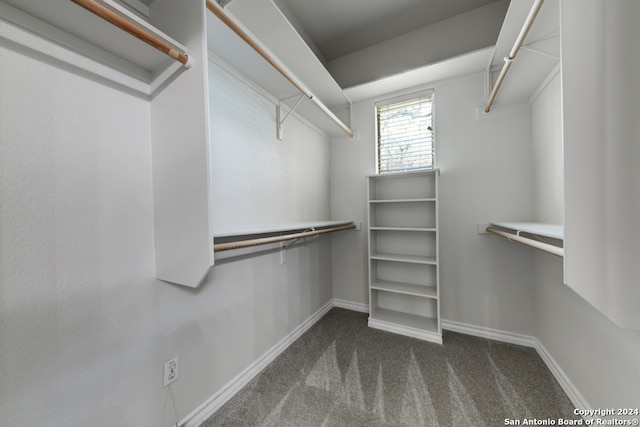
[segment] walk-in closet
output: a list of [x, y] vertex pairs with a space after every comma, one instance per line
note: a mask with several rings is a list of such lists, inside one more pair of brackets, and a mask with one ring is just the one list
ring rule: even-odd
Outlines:
[[348, 426], [637, 425], [640, 417], [640, 282], [637, 272], [640, 207], [640, 2], [629, 0], [180, 0], [0, 0], [0, 412], [3, 426]]

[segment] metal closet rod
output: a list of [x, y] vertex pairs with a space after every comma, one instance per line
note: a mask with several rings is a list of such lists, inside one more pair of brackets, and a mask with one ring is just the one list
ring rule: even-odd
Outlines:
[[93, 0], [70, 0], [73, 2], [132, 35], [170, 57], [188, 67], [189, 65], [189, 58], [186, 52], [180, 52], [172, 46], [163, 41], [106, 7]]
[[268, 52], [248, 33], [232, 18], [228, 15], [220, 5], [211, 0], [206, 0], [207, 9], [215, 15], [252, 48], [270, 64], [302, 93], [318, 107], [351, 137], [355, 136], [353, 131], [347, 126], [323, 103], [317, 98], [294, 76], [275, 58]]
[[505, 63], [504, 64], [492, 90], [484, 110], [485, 114], [489, 112], [501, 85], [513, 61], [516, 57], [522, 45], [540, 10], [544, 0], [536, 0], [533, 5], [517, 38], [510, 52], [509, 57], [504, 58]]
[[546, 252], [560, 257], [564, 257], [564, 248], [559, 247], [517, 235], [502, 231], [493, 227], [487, 227], [486, 231], [508, 239], [508, 240], [517, 242]]
[[267, 244], [297, 239], [345, 230], [354, 229], [357, 227], [353, 224], [350, 225], [340, 226], [305, 232], [269, 237], [245, 240], [233, 242], [214, 244], [214, 252], [219, 252], [228, 250], [244, 248]]

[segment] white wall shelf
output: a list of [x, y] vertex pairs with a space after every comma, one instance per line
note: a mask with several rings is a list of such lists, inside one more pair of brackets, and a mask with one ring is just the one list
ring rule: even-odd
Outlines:
[[[274, 244], [280, 244], [281, 256], [281, 262], [284, 263], [284, 255], [282, 252], [299, 241], [306, 241], [307, 238], [316, 238], [325, 234], [356, 229], [358, 227], [351, 221], [324, 221], [320, 222], [302, 223], [271, 227], [257, 228], [254, 227], [222, 236], [215, 236], [213, 249], [217, 257], [220, 252], [240, 250], [239, 255], [245, 255], [252, 252], [255, 247], [266, 245], [268, 247]], [[257, 232], [254, 230], [262, 230]]]
[[387, 226], [373, 226], [375, 227], [370, 227], [371, 230], [376, 230], [399, 231], [407, 231], [430, 232], [435, 232], [436, 230], [435, 228], [431, 228], [409, 227], [401, 227], [397, 226], [393, 227]]
[[[3, 0], [0, 4], [0, 36], [39, 54], [117, 84], [144, 95], [151, 96], [175, 74], [185, 69], [183, 65], [133, 36], [89, 12], [76, 4], [68, 0], [51, 0], [44, 2], [36, 0]], [[117, 13], [123, 17], [179, 51], [186, 52], [186, 47], [164, 31], [158, 23], [145, 21], [136, 14], [123, 8], [118, 8]], [[150, 6], [150, 10], [163, 8], [163, 1], [156, 1]], [[104, 0], [104, 4], [110, 5], [110, 0]]]
[[492, 233], [512, 241], [526, 245], [560, 257], [564, 257], [563, 238], [563, 226], [561, 225], [538, 223], [492, 222], [490, 227], [486, 227], [486, 232]]
[[434, 337], [441, 334], [437, 319], [401, 312], [393, 310], [376, 308], [375, 313], [375, 318], [370, 318], [368, 323], [370, 327], [429, 341], [439, 342]]
[[383, 200], [371, 200], [370, 203], [400, 203], [404, 202], [408, 203], [417, 202], [434, 202], [436, 198], [417, 198], [415, 199], [401, 199], [393, 200], [395, 199]]
[[353, 221], [321, 220], [317, 221], [301, 222], [281, 224], [270, 224], [250, 226], [238, 228], [221, 230], [214, 230], [214, 238], [219, 238], [243, 236], [274, 233], [289, 232], [294, 232], [302, 230], [327, 228], [353, 224]]
[[526, 233], [545, 237], [549, 237], [554, 239], [563, 240], [564, 236], [564, 226], [560, 224], [552, 224], [529, 222], [492, 222], [490, 223], [495, 226], [512, 230], [517, 234], [522, 233]]
[[370, 254], [370, 259], [375, 260], [379, 260], [409, 263], [421, 264], [436, 265], [437, 261], [436, 257], [418, 256], [414, 255], [400, 254], [382, 253], [374, 252]]
[[409, 295], [431, 298], [437, 298], [437, 290], [435, 286], [431, 286], [417, 285], [405, 283], [382, 280], [374, 280], [371, 285], [371, 289], [382, 291], [392, 292]]
[[439, 310], [439, 281], [437, 191], [439, 170], [417, 172], [372, 175], [368, 177], [369, 273], [370, 314], [368, 325], [372, 327], [442, 344]]
[[[261, 46], [282, 64], [290, 74], [296, 77], [341, 120], [349, 126], [350, 120], [350, 102], [342, 90], [277, 6], [271, 1], [235, 0], [225, 7], [225, 12], [243, 26], [245, 30], [260, 42]], [[212, 53], [234, 69], [241, 72], [248, 79], [274, 97], [290, 107], [294, 106], [301, 92], [286, 79], [212, 13], [208, 13], [206, 18], [207, 26], [208, 48]], [[309, 100], [303, 99], [294, 111], [330, 136], [344, 137], [344, 131], [320, 109]]]

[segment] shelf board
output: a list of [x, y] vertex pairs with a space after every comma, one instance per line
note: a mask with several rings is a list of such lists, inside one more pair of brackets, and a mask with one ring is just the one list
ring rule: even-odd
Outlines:
[[381, 280], [375, 280], [371, 285], [371, 289], [382, 291], [429, 298], [437, 299], [437, 291], [435, 286], [420, 285], [400, 282]]
[[[261, 47], [279, 60], [289, 72], [300, 80], [316, 99], [320, 100], [337, 116], [348, 125], [349, 101], [340, 87], [274, 2], [258, 0], [234, 0], [225, 7], [225, 11], [260, 42]], [[294, 97], [300, 96], [300, 91], [296, 88], [246, 43], [210, 12], [206, 14], [208, 46], [210, 53], [277, 100], [281, 100], [290, 107], [294, 104]], [[329, 136], [343, 137], [345, 135], [342, 129], [312, 102], [304, 100], [296, 108], [294, 114], [307, 120]]]
[[306, 43], [286, 16], [273, 1], [253, 0], [234, 0], [225, 8], [237, 19], [254, 35], [299, 78], [305, 83], [312, 92], [330, 107], [335, 106], [346, 106], [350, 100], [345, 96], [341, 88], [312, 50]]
[[563, 240], [564, 236], [564, 226], [560, 224], [534, 223], [532, 222], [492, 222], [490, 223], [495, 226], [512, 230], [519, 232], [523, 232], [540, 236]]
[[437, 343], [442, 345], [442, 337], [438, 327], [438, 323], [437, 319], [409, 314], [391, 310], [377, 308], [371, 312], [368, 322], [368, 326], [374, 328], [404, 335]]
[[437, 333], [437, 320], [433, 318], [422, 316], [386, 309], [377, 308], [369, 317], [377, 320], [397, 324], [411, 328], [430, 332]]
[[375, 199], [368, 201], [371, 203], [379, 204], [392, 203], [419, 203], [430, 202], [434, 202], [437, 200], [434, 198], [417, 198], [415, 199]]
[[318, 220], [320, 221], [308, 222], [285, 223], [279, 224], [270, 224], [256, 225], [244, 227], [214, 230], [214, 237], [219, 238], [237, 236], [242, 236], [264, 234], [286, 232], [291, 232], [310, 229], [313, 228], [317, 229], [322, 228], [334, 227], [353, 224], [353, 221], [340, 221]]
[[436, 232], [436, 228], [430, 227], [414, 227], [382, 226], [371, 226], [369, 230], [376, 231], [401, 231], [424, 232]]
[[[68, 0], [52, 0], [44, 2], [37, 0], [2, 0], [0, 4], [0, 24], [4, 24], [6, 28], [1, 36], [59, 62], [66, 63], [72, 66], [146, 95], [150, 95], [175, 73], [182, 69], [182, 65], [133, 36], [89, 12]], [[153, 34], [159, 39], [181, 51], [188, 51], [182, 44], [132, 13], [125, 10], [121, 15], [138, 26]]]
[[370, 257], [373, 260], [377, 260], [390, 261], [411, 263], [433, 265], [437, 265], [437, 261], [436, 257], [421, 256], [398, 254], [376, 253], [372, 253]]

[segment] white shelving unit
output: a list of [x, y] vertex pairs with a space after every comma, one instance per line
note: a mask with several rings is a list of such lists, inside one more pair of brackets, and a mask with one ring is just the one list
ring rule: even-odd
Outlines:
[[439, 298], [438, 178], [439, 169], [426, 171], [373, 175], [368, 177], [369, 273], [370, 314], [368, 324], [371, 327], [442, 344]]

